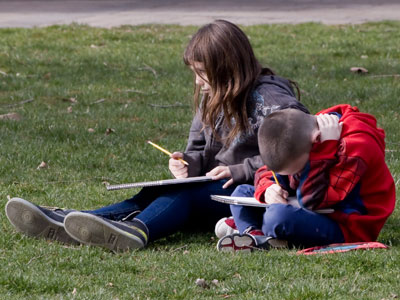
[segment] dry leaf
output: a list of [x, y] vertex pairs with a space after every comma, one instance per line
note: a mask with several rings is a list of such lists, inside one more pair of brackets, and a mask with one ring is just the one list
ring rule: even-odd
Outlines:
[[0, 120], [12, 120], [19, 121], [21, 120], [21, 116], [17, 113], [10, 113], [6, 114], [0, 115]]
[[98, 100], [92, 103], [92, 104], [96, 104], [101, 103], [107, 100], [103, 98], [102, 98]]
[[41, 169], [48, 168], [48, 164], [46, 162], [42, 161], [37, 168], [37, 169]]
[[63, 98], [62, 101], [67, 102], [73, 103], [77, 103], [78, 102], [76, 98], [72, 97], [70, 98]]
[[214, 279], [214, 281], [213, 279], [211, 283], [216, 286], [220, 285], [219, 284], [219, 281], [216, 279]]
[[77, 290], [75, 287], [72, 292], [72, 295], [76, 295], [77, 294]]
[[100, 45], [91, 44], [90, 47], [91, 48], [95, 49], [101, 47], [102, 47], [106, 44], [102, 43], [98, 44]]
[[206, 282], [205, 279], [199, 278], [197, 280], [196, 278], [195, 284], [200, 287], [205, 288], [209, 288], [209, 286]]
[[49, 73], [47, 73], [42, 77], [47, 80], [50, 79], [51, 75], [50, 71]]
[[115, 131], [113, 128], [107, 128], [105, 134], [107, 135], [109, 135], [116, 132]]
[[351, 67], [350, 70], [351, 72], [358, 73], [368, 73], [368, 70], [366, 68], [360, 67]]
[[107, 286], [112, 287], [113, 287], [113, 283], [111, 282], [110, 281], [107, 285]]
[[95, 129], [91, 128], [90, 129], [89, 127], [88, 132], [91, 133], [95, 132]]
[[69, 113], [72, 113], [72, 106], [69, 106], [67, 109], [68, 114]]
[[241, 275], [239, 273], [235, 273], [233, 276], [233, 277], [241, 279]]

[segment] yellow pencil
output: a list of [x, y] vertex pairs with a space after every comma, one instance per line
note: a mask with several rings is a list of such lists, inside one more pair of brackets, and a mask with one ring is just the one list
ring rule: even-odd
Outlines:
[[[171, 153], [167, 150], [156, 144], [150, 141], [147, 141], [147, 143], [151, 145], [157, 149], [161, 151], [170, 156], [173, 154]], [[184, 164], [188, 166], [189, 165], [186, 161], [181, 158], [178, 159]]]
[[277, 185], [280, 187], [279, 181], [278, 180], [274, 171], [271, 170], [272, 174]]

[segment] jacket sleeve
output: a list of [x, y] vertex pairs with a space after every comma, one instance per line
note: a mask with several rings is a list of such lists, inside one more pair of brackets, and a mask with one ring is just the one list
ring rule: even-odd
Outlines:
[[251, 157], [245, 159], [242, 164], [230, 165], [229, 168], [234, 182], [237, 183], [245, 183], [252, 182], [254, 179], [254, 175], [258, 168], [259, 169], [263, 164], [262, 160], [259, 154], [255, 156]]
[[314, 145], [310, 156], [309, 169], [305, 171], [300, 180], [300, 199], [304, 207], [311, 209], [328, 208], [344, 200], [353, 190], [360, 180], [360, 179], [366, 171], [367, 165], [363, 159], [357, 155], [348, 155], [345, 153], [349, 150], [345, 140], [342, 139], [339, 146], [339, 141], [328, 141]]
[[267, 188], [276, 182], [273, 180], [272, 171], [268, 170], [266, 166], [264, 166], [257, 170], [257, 171], [255, 175], [254, 186], [255, 184], [255, 192], [254, 197], [260, 202], [265, 203], [264, 194]]

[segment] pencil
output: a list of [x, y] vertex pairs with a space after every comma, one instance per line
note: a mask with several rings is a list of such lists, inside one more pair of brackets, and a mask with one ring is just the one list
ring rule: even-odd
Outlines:
[[[147, 141], [147, 143], [151, 145], [157, 149], [170, 156], [173, 154], [171, 153], [167, 150], [156, 144], [150, 141]], [[189, 165], [186, 161], [181, 158], [178, 159], [184, 164], [188, 166]]]
[[274, 171], [271, 170], [272, 174], [277, 185], [280, 187], [279, 181], [278, 180]]

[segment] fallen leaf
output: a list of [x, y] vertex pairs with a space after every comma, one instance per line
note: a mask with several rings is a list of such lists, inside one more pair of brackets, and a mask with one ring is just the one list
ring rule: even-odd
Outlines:
[[76, 295], [77, 294], [77, 290], [75, 287], [72, 292], [72, 295]]
[[213, 279], [211, 283], [216, 286], [220, 285], [219, 284], [219, 280], [215, 279], [214, 280]]
[[48, 168], [48, 164], [44, 161], [42, 161], [38, 166], [37, 168], [38, 170], [41, 169]]
[[0, 120], [12, 120], [19, 121], [21, 120], [21, 116], [17, 113], [10, 113], [6, 114], [0, 115]]
[[350, 70], [351, 72], [358, 73], [368, 73], [368, 70], [366, 68], [360, 67], [351, 67]]
[[233, 277], [241, 279], [241, 275], [239, 273], [235, 273], [233, 276]]
[[51, 75], [50, 71], [49, 73], [47, 73], [42, 77], [47, 80], [50, 79]]
[[113, 128], [107, 128], [105, 134], [107, 135], [109, 135], [116, 132], [115, 131]]
[[204, 288], [209, 288], [209, 286], [206, 282], [205, 279], [199, 278], [197, 280], [196, 278], [195, 284], [200, 287], [206, 289]]
[[113, 283], [111, 282], [110, 281], [107, 285], [107, 286], [112, 287], [113, 287]]
[[89, 127], [88, 132], [91, 133], [95, 132], [95, 129], [91, 128], [90, 129]]
[[69, 113], [72, 113], [72, 106], [69, 106], [67, 109], [68, 114]]
[[96, 104], [101, 103], [107, 100], [103, 98], [101, 99], [100, 99], [92, 103], [92, 104]]
[[73, 103], [77, 103], [78, 102], [76, 98], [72, 97], [70, 98], [62, 98], [62, 101], [67, 102]]
[[103, 43], [101, 43], [97, 45], [93, 44], [90, 45], [90, 48], [96, 49], [97, 48], [102, 47], [106, 44]]

